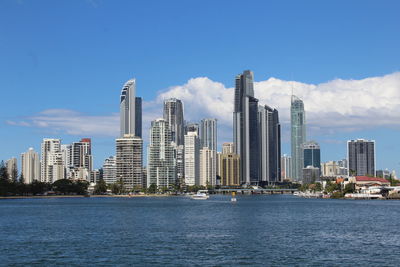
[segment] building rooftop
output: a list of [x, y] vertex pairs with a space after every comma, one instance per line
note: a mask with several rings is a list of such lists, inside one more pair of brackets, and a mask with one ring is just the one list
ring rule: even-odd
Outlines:
[[360, 176], [356, 176], [356, 181], [372, 181], [370, 182], [375, 181], [377, 181], [383, 183], [389, 183], [389, 181], [383, 178], [377, 177]]

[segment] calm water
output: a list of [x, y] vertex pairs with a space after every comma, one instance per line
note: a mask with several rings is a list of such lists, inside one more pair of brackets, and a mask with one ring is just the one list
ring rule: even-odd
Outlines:
[[0, 200], [0, 265], [24, 266], [29, 265], [46, 265], [83, 266], [94, 265], [125, 266], [129, 265], [144, 266], [194, 266], [198, 265], [217, 266], [247, 265], [252, 266], [312, 266], [331, 265], [400, 266], [400, 201], [369, 201], [304, 199], [283, 195], [238, 196], [238, 203], [230, 203], [228, 196], [213, 196], [207, 201], [192, 200], [184, 197], [146, 198], [101, 198]]

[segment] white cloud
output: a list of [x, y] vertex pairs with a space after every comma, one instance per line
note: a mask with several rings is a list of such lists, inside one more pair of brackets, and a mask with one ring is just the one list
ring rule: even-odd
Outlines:
[[[388, 75], [357, 80], [346, 80], [336, 79], [328, 82], [315, 85], [292, 81], [286, 81], [275, 78], [269, 78], [268, 80], [255, 82], [255, 95], [259, 100], [259, 104], [266, 104], [279, 110], [281, 122], [287, 126], [290, 120], [290, 97], [293, 88], [294, 93], [304, 100], [306, 112], [306, 117], [309, 131], [316, 133], [334, 133], [338, 131], [352, 131], [384, 126], [400, 126], [400, 71]], [[233, 88], [227, 88], [221, 83], [213, 81], [206, 77], [191, 78], [186, 84], [171, 87], [159, 93], [155, 100], [143, 103], [143, 128], [144, 140], [147, 141], [148, 131], [150, 121], [161, 116], [163, 100], [171, 97], [180, 98], [184, 102], [185, 119], [189, 121], [198, 121], [204, 117], [218, 118], [220, 141], [231, 140], [232, 132]], [[20, 121], [7, 121], [8, 124], [22, 126], [47, 128], [68, 134], [94, 136], [98, 135], [109, 136], [117, 136], [119, 131], [119, 114], [112, 114], [104, 116], [92, 116], [69, 110], [57, 109], [55, 110], [46, 110], [35, 116], [30, 117]]]

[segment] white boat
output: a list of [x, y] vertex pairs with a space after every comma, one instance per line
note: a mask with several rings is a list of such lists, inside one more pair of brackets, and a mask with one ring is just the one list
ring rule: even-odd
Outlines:
[[192, 195], [191, 196], [192, 199], [201, 200], [205, 200], [209, 198], [208, 191], [209, 190], [199, 190], [196, 194]]
[[232, 192], [231, 202], [237, 202], [237, 200], [235, 196], [237, 194], [234, 192]]

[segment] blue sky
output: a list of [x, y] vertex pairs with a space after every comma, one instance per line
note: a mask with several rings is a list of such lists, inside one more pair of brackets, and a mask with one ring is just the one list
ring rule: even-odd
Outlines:
[[[304, 94], [305, 105], [310, 109], [310, 138], [320, 142], [322, 149], [322, 160], [338, 160], [346, 156], [346, 140], [353, 138], [375, 139], [377, 143], [377, 167], [395, 169], [400, 175], [399, 142], [400, 81], [398, 76], [400, 57], [400, 1], [95, 1], [47, 1], [5, 0], [0, 2], [0, 84], [2, 99], [0, 122], [0, 159], [18, 156], [31, 146], [38, 150], [43, 137], [59, 137], [66, 143], [92, 136], [95, 164], [98, 168], [104, 159], [114, 153], [114, 130], [109, 130], [115, 123], [120, 89], [124, 82], [132, 77], [136, 77], [138, 94], [146, 101], [145, 130], [149, 120], [161, 114], [161, 98], [167, 96], [180, 96], [191, 104], [190, 96], [182, 95], [188, 87], [202, 95], [215, 85], [225, 97], [233, 86], [235, 75], [246, 69], [253, 70], [265, 103], [277, 107], [282, 116], [284, 134], [283, 153], [289, 153], [286, 98], [272, 97], [288, 88], [289, 81], [296, 81], [294, 93]], [[187, 119], [192, 120], [213, 115], [212, 111], [200, 109], [194, 114], [186, 103]], [[231, 134], [228, 123], [230, 117], [221, 120], [220, 141], [228, 141]], [[223, 101], [213, 103], [209, 109], [229, 111], [228, 96]], [[334, 101], [338, 93], [353, 102]], [[332, 97], [332, 107], [318, 106]], [[77, 126], [71, 132], [67, 127], [75, 122]], [[373, 116], [377, 109], [384, 110], [378, 117]], [[85, 122], [91, 122], [91, 128], [85, 131]], [[330, 108], [334, 109], [337, 115], [330, 115]], [[326, 122], [332, 120], [332, 128], [328, 127]], [[372, 99], [378, 99], [379, 105], [373, 104]], [[349, 109], [337, 116], [342, 109]], [[268, 88], [276, 93], [271, 95]]]

